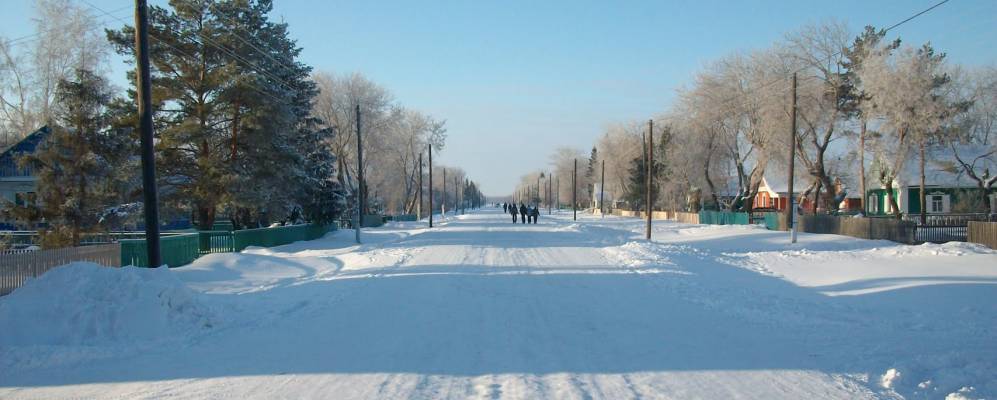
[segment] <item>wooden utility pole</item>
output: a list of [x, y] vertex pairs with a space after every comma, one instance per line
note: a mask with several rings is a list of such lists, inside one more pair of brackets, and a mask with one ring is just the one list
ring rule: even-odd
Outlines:
[[604, 196], [605, 186], [604, 182], [605, 174], [605, 161], [601, 159], [601, 178], [599, 198], [601, 219], [604, 218], [605, 213], [604, 202]]
[[577, 177], [577, 158], [574, 159], [574, 164], [572, 176], [572, 200], [573, 220], [577, 220], [577, 185], [576, 181]]
[[646, 218], [646, 239], [651, 241], [652, 219], [652, 206], [653, 198], [652, 194], [653, 190], [652, 185], [653, 181], [652, 177], [653, 173], [653, 120], [649, 120], [648, 123], [649, 129], [647, 137], [648, 141], [647, 145], [646, 170], [646, 204], [645, 208]]
[[548, 175], [547, 179], [545, 195], [548, 211], [548, 215], [550, 215], [552, 211], [552, 176]]
[[434, 210], [433, 205], [433, 199], [434, 195], [433, 186], [433, 174], [432, 151], [432, 146], [430, 143], [428, 146], [428, 156], [429, 178], [429, 201], [428, 206], [429, 214], [429, 227], [432, 228], [433, 226], [433, 214]]
[[788, 193], [786, 215], [787, 227], [791, 232], [791, 242], [796, 243], [795, 204], [794, 187], [793, 188], [794, 181], [795, 153], [797, 134], [797, 76], [795, 72], [792, 76], [791, 122], [789, 149], [788, 184], [787, 183]]
[[422, 212], [423, 192], [423, 165], [422, 154], [420, 151], [419, 158], [419, 167], [418, 186], [419, 184], [418, 193], [417, 218], [417, 220], [421, 220], [422, 216]]
[[148, 267], [160, 267], [162, 263], [160, 248], [158, 193], [156, 182], [152, 109], [151, 102], [151, 87], [150, 64], [148, 50], [148, 12], [146, 0], [136, 0], [135, 15], [136, 30], [135, 36], [137, 75], [137, 92], [141, 153], [146, 241]]
[[356, 128], [357, 140], [358, 174], [357, 218], [357, 223], [355, 226], [355, 239], [358, 244], [361, 243], [361, 229], [363, 222], [363, 214], [364, 210], [365, 194], [363, 168], [363, 151], [361, 129], [361, 115], [360, 106], [358, 103], [355, 108], [356, 112]]
[[441, 220], [445, 220], [446, 216], [445, 214], [447, 197], [446, 184], [447, 184], [446, 175], [446, 168], [443, 168], [442, 173], [443, 173], [442, 182], [443, 187], [442, 188], [441, 214]]
[[919, 169], [920, 179], [919, 196], [920, 206], [920, 221], [922, 225], [926, 225], [927, 205], [926, 201], [925, 176], [925, 147], [924, 138], [922, 138], [920, 142], [920, 147], [919, 151], [920, 155]]

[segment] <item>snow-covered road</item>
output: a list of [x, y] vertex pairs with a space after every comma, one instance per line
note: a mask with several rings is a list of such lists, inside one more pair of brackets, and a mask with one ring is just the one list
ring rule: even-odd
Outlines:
[[[399, 223], [366, 232], [363, 246], [352, 245], [352, 231], [276, 248], [206, 256], [190, 266], [169, 271], [67, 267], [50, 273], [0, 302], [0, 349], [0, 398], [398, 398], [757, 399], [989, 397], [997, 393], [997, 253], [970, 244], [906, 246], [827, 235], [802, 235], [800, 245], [789, 247], [784, 234], [753, 227], [698, 226], [658, 222], [653, 244], [641, 240], [639, 220], [544, 215], [538, 225], [513, 225], [502, 212], [486, 210], [446, 221], [430, 231], [418, 223]], [[89, 288], [54, 296], [50, 292], [70, 284]], [[43, 314], [57, 303], [59, 315]]]

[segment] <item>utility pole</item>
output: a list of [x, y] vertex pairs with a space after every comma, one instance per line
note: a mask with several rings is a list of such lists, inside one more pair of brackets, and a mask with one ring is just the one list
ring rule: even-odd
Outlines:
[[548, 215], [550, 215], [552, 211], [552, 176], [549, 175], [547, 178], [546, 190], [545, 194], [548, 211]]
[[419, 173], [418, 182], [419, 188], [418, 195], [417, 216], [417, 220], [421, 220], [422, 216], [421, 209], [422, 211], [423, 193], [423, 165], [422, 154], [420, 151], [419, 158]]
[[153, 127], [151, 99], [151, 87], [150, 64], [148, 50], [148, 12], [146, 0], [136, 0], [135, 13], [135, 21], [136, 25], [135, 36], [137, 75], [137, 93], [139, 120], [142, 170], [146, 240], [148, 266], [157, 268], [162, 265], [160, 246], [158, 195], [156, 180]]
[[432, 149], [432, 144], [429, 144], [428, 147], [429, 187], [429, 204], [428, 202], [429, 209], [429, 227], [432, 228], [433, 226], [433, 211], [434, 213], [433, 204], [433, 182]]
[[362, 149], [361, 120], [360, 104], [356, 104], [356, 131], [357, 135], [358, 177], [357, 215], [357, 223], [355, 226], [355, 239], [357, 244], [361, 243], [361, 229], [363, 221], [363, 216], [365, 196], [363, 169], [363, 165], [362, 161], [363, 157]]
[[793, 184], [794, 180], [795, 155], [796, 141], [797, 137], [796, 133], [797, 129], [797, 76], [795, 72], [792, 76], [791, 122], [789, 167], [788, 178], [788, 194], [786, 216], [787, 224], [787, 228], [791, 230], [791, 243], [796, 243], [797, 239], [795, 215], [795, 200]]
[[447, 196], [446, 186], [447, 182], [446, 177], [446, 169], [444, 166], [443, 171], [442, 183], [443, 187], [442, 194], [443, 197], [441, 203], [441, 219], [445, 221], [446, 215], [445, 215]]
[[648, 124], [649, 129], [647, 137], [648, 139], [647, 147], [646, 178], [646, 208], [646, 239], [651, 241], [652, 221], [652, 215], [653, 209], [652, 204], [653, 200], [652, 191], [653, 193], [652, 185], [653, 181], [652, 177], [653, 169], [653, 119], [649, 119]]
[[604, 196], [605, 186], [604, 182], [605, 174], [605, 160], [601, 160], [601, 178], [599, 198], [601, 219], [604, 218], [605, 213], [604, 202]]
[[577, 220], [577, 186], [576, 182], [577, 176], [577, 158], [574, 159], [574, 164], [572, 176], [572, 202], [573, 216], [573, 220]]
[[559, 194], [560, 194], [559, 189], [559, 175], [555, 180], [555, 187], [556, 185], [555, 194], [555, 202], [557, 206], [556, 208], [560, 211]]

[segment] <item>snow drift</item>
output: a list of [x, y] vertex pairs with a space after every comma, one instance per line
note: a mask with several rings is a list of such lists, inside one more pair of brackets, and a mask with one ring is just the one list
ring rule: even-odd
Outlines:
[[53, 269], [40, 277], [31, 280], [13, 293], [0, 299], [0, 326], [4, 326], [4, 333], [0, 337], [0, 349], [27, 346], [67, 346], [113, 344], [119, 346], [124, 343], [142, 341], [153, 341], [170, 337], [183, 336], [195, 331], [211, 327], [214, 313], [198, 294], [190, 289], [166, 268], [149, 269], [132, 267], [108, 268], [91, 263], [79, 262]]

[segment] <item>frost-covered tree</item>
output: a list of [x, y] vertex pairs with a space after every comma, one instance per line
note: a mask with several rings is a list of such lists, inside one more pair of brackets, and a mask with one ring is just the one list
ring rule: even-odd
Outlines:
[[[880, 46], [863, 62], [858, 74], [864, 92], [869, 94], [869, 100], [862, 103], [862, 111], [870, 117], [880, 119], [883, 136], [878, 139], [876, 144], [878, 177], [884, 187], [891, 188], [914, 150], [921, 150], [921, 178], [923, 195], [924, 167], [924, 149], [933, 134], [938, 132], [946, 117], [951, 115], [951, 107], [941, 94], [950, 80], [945, 73], [944, 54], [937, 54], [930, 45], [926, 44], [920, 48], [902, 47], [895, 51], [889, 46]], [[887, 190], [888, 201], [898, 219], [902, 215], [891, 190]]]
[[[833, 141], [843, 137], [844, 131], [841, 126], [848, 113], [847, 100], [850, 91], [847, 87], [846, 71], [842, 65], [846, 58], [841, 50], [847, 47], [850, 35], [844, 23], [831, 22], [822, 24], [806, 26], [786, 36], [781, 52], [801, 68], [798, 91], [798, 108], [797, 157], [812, 178], [812, 182], [803, 192], [802, 197], [812, 193], [816, 206], [835, 212], [844, 195], [835, 192], [835, 177], [831, 175], [827, 164], [828, 152]], [[828, 195], [821, 198], [821, 191], [825, 191]]]
[[65, 79], [75, 79], [75, 70], [82, 69], [101, 74], [106, 70], [109, 47], [101, 33], [99, 21], [86, 6], [67, 0], [36, 0], [32, 20], [35, 26], [34, 35], [11, 42], [0, 37], [0, 146], [17, 140], [45, 124], [53, 118], [53, 104], [59, 82]]

